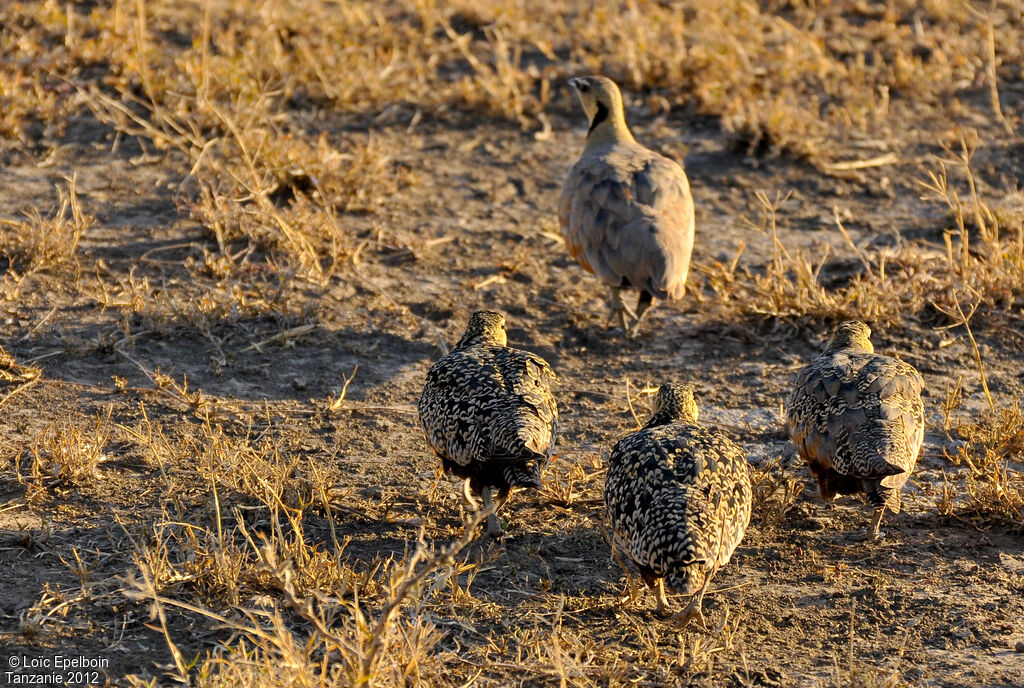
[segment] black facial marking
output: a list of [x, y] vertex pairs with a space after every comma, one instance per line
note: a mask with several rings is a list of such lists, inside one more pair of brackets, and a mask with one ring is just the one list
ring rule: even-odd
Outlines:
[[601, 123], [606, 120], [609, 114], [609, 110], [605, 104], [599, 101], [597, 103], [597, 111], [593, 119], [592, 119], [590, 127], [588, 131], [588, 135]]

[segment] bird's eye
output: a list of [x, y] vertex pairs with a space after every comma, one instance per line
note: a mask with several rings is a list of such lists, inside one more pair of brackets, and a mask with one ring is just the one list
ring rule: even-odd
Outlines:
[[585, 83], [584, 83], [579, 86], [579, 90], [584, 93], [589, 91], [589, 87], [590, 86]]

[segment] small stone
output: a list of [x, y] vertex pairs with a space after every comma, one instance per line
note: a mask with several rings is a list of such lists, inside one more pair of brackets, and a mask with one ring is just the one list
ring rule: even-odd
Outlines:
[[302, 377], [296, 377], [291, 382], [292, 386], [295, 390], [300, 391], [307, 389], [307, 381]]
[[1019, 653], [1024, 653], [1024, 641], [1018, 641], [1015, 646], [1015, 651]]

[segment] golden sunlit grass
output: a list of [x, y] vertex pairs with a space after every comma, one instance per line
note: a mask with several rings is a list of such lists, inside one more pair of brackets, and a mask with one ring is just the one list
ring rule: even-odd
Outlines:
[[0, 409], [15, 395], [39, 382], [42, 372], [38, 367], [21, 364], [0, 346], [0, 395]]
[[19, 277], [26, 273], [58, 268], [73, 263], [83, 234], [96, 220], [83, 211], [76, 192], [76, 179], [68, 179], [67, 188], [57, 187], [59, 204], [56, 210], [46, 217], [36, 209], [31, 210], [23, 220], [0, 220], [0, 253], [8, 262], [7, 272]]
[[[829, 288], [823, 284], [822, 271], [828, 266], [831, 250], [828, 246], [814, 252], [790, 247], [780, 238], [778, 214], [788, 197], [758, 192], [757, 199], [763, 211], [761, 222], [752, 227], [771, 241], [772, 258], [762, 270], [747, 266], [742, 259], [743, 246], [730, 263], [698, 266], [718, 299], [716, 304], [737, 315], [748, 314], [763, 318], [834, 320], [858, 319], [880, 326], [900, 326], [909, 318], [919, 318], [928, 310], [940, 312], [951, 326], [959, 326], [977, 312], [988, 314], [1005, 313], [1020, 303], [1024, 294], [1024, 225], [1012, 211], [995, 210], [980, 196], [970, 164], [973, 151], [963, 144], [961, 150], [938, 163], [938, 170], [919, 183], [925, 195], [949, 208], [952, 225], [943, 231], [943, 248], [920, 241], [902, 241], [893, 248], [865, 248], [854, 244], [837, 214], [834, 225], [860, 264], [848, 277], [845, 284]], [[950, 166], [963, 178], [966, 189], [957, 190], [949, 179]]]
[[946, 480], [939, 506], [940, 512], [946, 515], [975, 516], [985, 521], [1003, 522], [1024, 529], [1024, 415], [1018, 405], [993, 408], [976, 420], [965, 420], [956, 424], [952, 434], [962, 441], [953, 453], [947, 452], [947, 456], [952, 463], [964, 469], [962, 479]]
[[804, 484], [798, 475], [787, 474], [779, 457], [766, 462], [759, 468], [751, 471], [751, 483], [753, 500], [752, 515], [755, 521], [766, 527], [775, 526], [782, 523], [789, 512], [795, 506], [797, 497], [803, 492]]
[[93, 421], [80, 422], [70, 419], [50, 425], [37, 436], [30, 449], [29, 474], [26, 479], [36, 489], [53, 486], [65, 489], [77, 488], [100, 479], [99, 465], [110, 457], [105, 454], [111, 431], [110, 417], [111, 409], [107, 409], [106, 416], [98, 414]]
[[[817, 171], [843, 170], [831, 161], [843, 143], [943, 135], [948, 124], [985, 116], [1011, 130], [1014, 112], [1001, 110], [999, 86], [1019, 80], [1022, 51], [1016, 2], [989, 2], [982, 11], [956, 0], [821, 3], [554, 1], [111, 0], [88, 3], [36, 0], [1, 3], [0, 23], [0, 154], [26, 157], [58, 147], [73, 118], [112, 134], [100, 147], [130, 146], [174, 169], [177, 219], [201, 226], [206, 241], [172, 244], [188, 257], [113, 267], [103, 261], [86, 270], [94, 198], [79, 198], [74, 176], [58, 188], [57, 207], [0, 219], [3, 291], [14, 331], [28, 316], [38, 329], [47, 323], [48, 293], [24, 278], [74, 277], [82, 301], [113, 317], [112, 331], [87, 344], [103, 352], [101, 369], [126, 363], [145, 374], [139, 389], [115, 372], [115, 389], [82, 383], [90, 394], [123, 394], [131, 411], [10, 420], [27, 439], [8, 440], [31, 509], [84, 507], [71, 518], [121, 518], [124, 538], [60, 556], [78, 590], [47, 584], [40, 599], [20, 615], [20, 633], [30, 642], [82, 605], [103, 604], [99, 615], [158, 631], [164, 639], [144, 649], [171, 664], [138, 668], [133, 685], [314, 686], [472, 685], [478, 679], [569, 686], [675, 684], [711, 674], [722, 657], [735, 664], [748, 611], [731, 605], [709, 634], [675, 632], [619, 598], [618, 571], [582, 581], [553, 571], [539, 546], [585, 536], [599, 542], [604, 470], [600, 452], [565, 452], [545, 472], [543, 489], [509, 506], [530, 515], [521, 554], [469, 539], [451, 537], [455, 499], [443, 486], [393, 485], [375, 475], [369, 497], [354, 498], [343, 423], [374, 432], [366, 416], [398, 407], [347, 399], [356, 366], [335, 395], [307, 406], [293, 398], [254, 405], [208, 393], [182, 375], [144, 368], [135, 342], [162, 338], [210, 348], [208, 372], [222, 376], [230, 358], [294, 343], [321, 328], [322, 295], [359, 262], [372, 230], [393, 219], [403, 191], [432, 173], [408, 168], [408, 147], [432, 127], [506, 126], [540, 141], [582, 119], [561, 84], [581, 72], [603, 72], [621, 82], [635, 124], [708, 118], [724, 132], [727, 143], [752, 156], [772, 152], [808, 160]], [[787, 241], [786, 194], [758, 193], [761, 216], [751, 224], [769, 243], [765, 261], [739, 250], [732, 261], [697, 267], [713, 297], [703, 300], [723, 318], [800, 322], [859, 317], [880, 328], [928, 320], [949, 328], [996, 328], [1024, 297], [1024, 212], [981, 195], [967, 145], [933, 161], [919, 192], [947, 213], [940, 241], [900, 240], [888, 247], [854, 244], [836, 211], [827, 229], [845, 242], [840, 250], [800, 250]], [[945, 514], [1015, 525], [1024, 521], [1023, 420], [1019, 408], [1000, 406], [977, 419], [948, 424], [964, 444], [950, 458], [960, 469], [939, 507]], [[802, 498], [803, 475], [789, 475], [776, 458], [752, 473], [755, 527], [770, 534]], [[55, 353], [19, 339], [29, 352], [23, 365], [0, 350], [0, 407], [43, 378], [32, 361]], [[836, 660], [834, 685], [898, 685], [900, 665], [882, 673], [857, 657], [851, 610], [849, 657]], [[386, 373], [376, 366], [368, 355], [353, 389]], [[91, 567], [114, 558], [118, 571], [97, 583]], [[46, 309], [19, 314], [25, 295], [39, 292]], [[111, 457], [132, 467], [117, 469], [118, 484], [103, 492]], [[625, 401], [635, 419], [650, 388], [629, 393]], [[48, 524], [21, 546], [45, 551]], [[324, 420], [327, 439], [311, 440], [311, 419]], [[524, 559], [543, 561], [545, 574], [519, 570]], [[418, 518], [395, 522], [405, 498]], [[893, 134], [893, 121], [928, 124]], [[425, 241], [457, 244], [455, 234]], [[368, 331], [385, 316], [370, 311]], [[379, 290], [396, 311], [410, 311]]]
[[[293, 259], [304, 272], [321, 280], [351, 255], [355, 245], [336, 219], [337, 211], [376, 208], [400, 180], [381, 141], [341, 134], [325, 136], [310, 125], [319, 112], [415, 124], [425, 113], [442, 116], [453, 108], [476, 110], [548, 129], [554, 84], [579, 71], [607, 73], [641, 95], [652, 114], [686, 104], [715, 117], [742, 145], [816, 155], [825, 137], [850, 128], [867, 131], [901, 107], [914, 115], [944, 117], [958, 105], [951, 95], [987, 67], [992, 89], [997, 89], [999, 66], [1019, 59], [1022, 48], [1008, 19], [1014, 9], [996, 3], [985, 16], [958, 2], [895, 3], [874, 7], [792, 5], [774, 12], [749, 2], [684, 3], [599, 2], [585, 11], [570, 2], [523, 3], [402, 0], [384, 4], [362, 0], [340, 4], [306, 0], [284, 6], [268, 2], [255, 11], [242, 0], [116, 2], [83, 10], [51, 1], [10, 3], [3, 12], [3, 46], [17, 59], [2, 63], [7, 71], [3, 131], [19, 135], [32, 122], [53, 119], [56, 112], [87, 104], [101, 119], [160, 148], [184, 152], [200, 193], [190, 212], [223, 244], [239, 238], [272, 248]], [[72, 85], [81, 95], [72, 103], [66, 93]]]

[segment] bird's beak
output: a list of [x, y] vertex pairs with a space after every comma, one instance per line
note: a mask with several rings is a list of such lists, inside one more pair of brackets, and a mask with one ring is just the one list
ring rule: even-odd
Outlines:
[[578, 90], [579, 84], [579, 80], [576, 78], [571, 78], [568, 80], [568, 84], [573, 88]]

